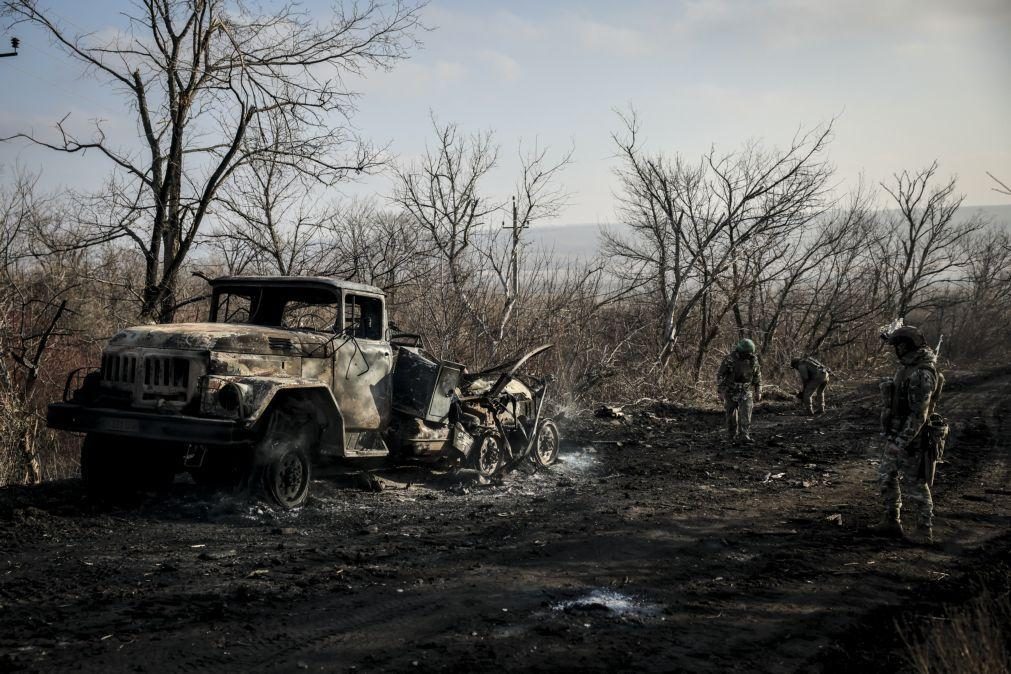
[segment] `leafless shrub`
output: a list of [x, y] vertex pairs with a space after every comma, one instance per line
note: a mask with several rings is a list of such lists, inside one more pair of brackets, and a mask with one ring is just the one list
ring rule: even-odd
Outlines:
[[69, 298], [81, 285], [73, 269], [44, 254], [42, 234], [61, 216], [53, 199], [37, 192], [38, 176], [17, 170], [10, 184], [0, 189], [0, 484], [40, 482], [44, 475], [54, 473], [52, 462], [40, 461], [41, 454], [48, 452], [47, 442], [53, 437], [42, 433], [43, 417], [40, 412], [52, 389], [51, 371], [45, 362], [52, 358], [55, 345], [66, 332], [64, 324]]

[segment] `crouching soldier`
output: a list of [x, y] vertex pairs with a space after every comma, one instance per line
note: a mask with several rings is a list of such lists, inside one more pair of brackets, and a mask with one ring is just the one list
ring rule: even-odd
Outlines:
[[801, 385], [801, 390], [798, 394], [803, 408], [810, 414], [815, 414], [817, 404], [818, 413], [825, 413], [825, 392], [828, 387], [831, 371], [812, 356], [804, 356], [800, 358], [794, 358], [791, 362], [791, 367], [797, 370]]
[[915, 510], [915, 530], [913, 538], [919, 542], [932, 542], [933, 508], [931, 489], [937, 462], [941, 459], [948, 430], [946, 422], [934, 412], [945, 380], [936, 365], [936, 355], [917, 328], [905, 325], [882, 337], [895, 349], [900, 364], [893, 378], [882, 382], [882, 424], [885, 443], [879, 467], [879, 481], [884, 513], [882, 520], [872, 528], [882, 534], [904, 536], [901, 521], [902, 498], [900, 480], [906, 484], [906, 500]]
[[755, 343], [749, 339], [741, 339], [722, 361], [717, 374], [717, 390], [719, 397], [725, 408], [728, 437], [729, 441], [735, 443], [740, 440], [748, 444], [753, 444], [750, 432], [753, 403], [761, 401], [761, 375], [759, 358], [755, 352]]

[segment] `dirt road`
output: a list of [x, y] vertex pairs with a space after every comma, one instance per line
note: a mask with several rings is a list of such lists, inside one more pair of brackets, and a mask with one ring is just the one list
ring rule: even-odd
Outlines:
[[830, 412], [815, 421], [794, 413], [789, 402], [762, 403], [755, 417], [756, 446], [738, 451], [723, 444], [717, 412], [650, 406], [631, 414], [628, 423], [588, 419], [567, 422], [568, 443], [560, 465], [547, 472], [510, 476], [503, 484], [487, 486], [405, 470], [387, 473], [386, 490], [376, 493], [355, 488], [346, 476], [316, 482], [312, 504], [293, 514], [202, 492], [180, 481], [169, 495], [149, 496], [133, 506], [112, 508], [89, 503], [77, 481], [0, 492], [0, 668], [17, 670], [148, 671], [606, 670], [695, 671], [894, 671], [904, 665], [894, 624], [939, 598], [964, 598], [969, 577], [984, 569], [1008, 575], [1011, 470], [1002, 422], [1011, 412], [1011, 376], [1005, 373], [951, 375], [942, 411], [955, 422], [955, 436], [936, 486], [939, 545], [929, 548], [882, 541], [864, 532], [879, 513], [874, 479], [876, 390], [868, 383], [833, 394]]

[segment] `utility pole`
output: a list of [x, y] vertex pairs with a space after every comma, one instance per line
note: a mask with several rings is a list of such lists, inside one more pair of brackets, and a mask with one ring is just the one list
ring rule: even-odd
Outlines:
[[511, 293], [514, 298], [518, 296], [518, 265], [519, 249], [521, 238], [521, 231], [528, 226], [528, 222], [518, 223], [518, 210], [515, 195], [512, 198], [512, 224], [508, 227], [505, 226], [502, 228], [511, 230], [511, 245], [510, 262], [511, 280], [510, 286]]
[[19, 46], [20, 42], [17, 37], [12, 37], [10, 41], [12, 49], [15, 51], [9, 52], [0, 53], [0, 57], [4, 57], [17, 56], [18, 54], [17, 50]]

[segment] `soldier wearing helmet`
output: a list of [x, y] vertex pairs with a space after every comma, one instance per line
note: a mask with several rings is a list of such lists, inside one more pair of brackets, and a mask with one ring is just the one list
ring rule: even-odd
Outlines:
[[936, 366], [936, 356], [917, 327], [903, 326], [881, 336], [895, 351], [899, 364], [893, 379], [882, 382], [882, 429], [886, 440], [879, 467], [879, 484], [885, 512], [881, 521], [873, 527], [879, 533], [903, 536], [901, 515], [902, 501], [900, 481], [905, 483], [907, 503], [913, 507], [915, 522], [914, 539], [924, 542], [932, 542], [933, 508], [931, 490], [936, 464], [940, 457], [947, 434], [947, 425], [934, 411], [945, 379]]
[[801, 390], [796, 396], [800, 399], [803, 408], [811, 415], [815, 414], [817, 404], [818, 413], [825, 413], [825, 392], [829, 384], [831, 372], [828, 368], [812, 356], [803, 356], [791, 360], [791, 367], [797, 371], [800, 380]]
[[717, 389], [718, 395], [725, 408], [728, 437], [729, 441], [733, 443], [740, 441], [751, 444], [750, 428], [753, 404], [761, 400], [761, 372], [760, 363], [753, 340], [741, 339], [730, 353], [723, 359], [717, 373]]

